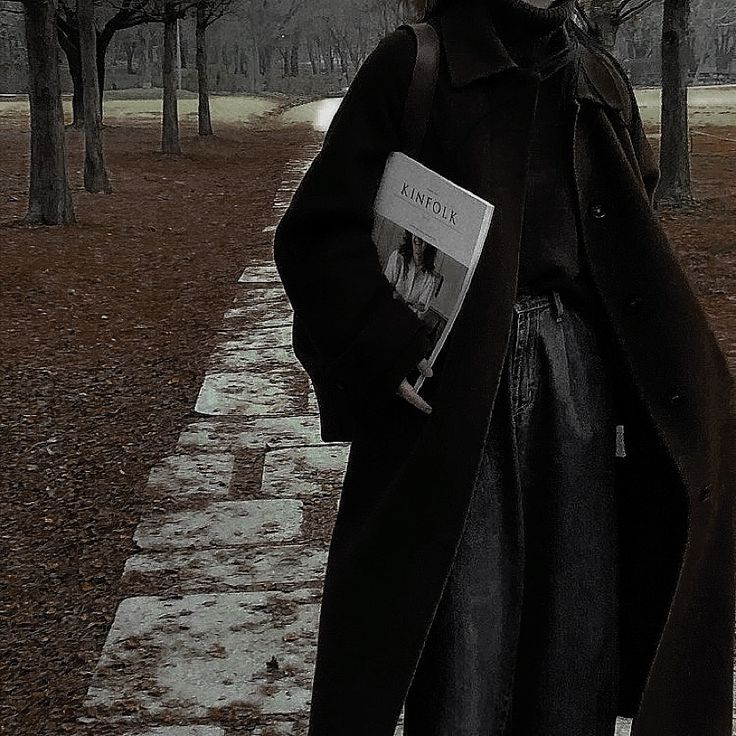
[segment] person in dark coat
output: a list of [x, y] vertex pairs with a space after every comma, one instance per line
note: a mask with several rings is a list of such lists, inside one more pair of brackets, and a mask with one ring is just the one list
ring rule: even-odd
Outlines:
[[[412, 35], [399, 28], [382, 40], [362, 65], [276, 232], [273, 253], [283, 284], [324, 376], [333, 381], [353, 419], [350, 453], [327, 563], [310, 712], [309, 736], [391, 736], [403, 706], [406, 736], [563, 736], [613, 735], [616, 715], [633, 718], [632, 736], [726, 736], [731, 733], [734, 610], [733, 511], [736, 472], [732, 378], [721, 349], [652, 209], [658, 171], [630, 85], [616, 61], [573, 25], [571, 0], [540, 7], [518, 0], [447, 0], [424, 14], [441, 38], [440, 73], [428, 129], [418, 160], [494, 204], [497, 210], [468, 294], [448, 340], [431, 370], [425, 362], [431, 342], [422, 321], [392, 293], [371, 240], [372, 206], [387, 154], [400, 147], [399, 129], [416, 50]], [[331, 411], [322, 403], [323, 438], [334, 440]], [[406, 379], [418, 368], [428, 376], [419, 396]]]

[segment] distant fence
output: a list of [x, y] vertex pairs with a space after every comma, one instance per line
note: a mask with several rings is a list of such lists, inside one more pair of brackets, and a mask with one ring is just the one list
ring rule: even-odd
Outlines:
[[[653, 63], [651, 59], [624, 59], [621, 63], [633, 84], [637, 86], [659, 86], [661, 82], [661, 76], [657, 64]], [[718, 70], [714, 67], [703, 67], [696, 73], [691, 74], [688, 81], [691, 86], [704, 85], [729, 84], [736, 83], [736, 62], [725, 70]]]
[[5, 94], [25, 92], [27, 85], [27, 74], [26, 65], [22, 59], [17, 63], [0, 63], [0, 92]]
[[[296, 77], [283, 77], [276, 71], [268, 81], [264, 76], [259, 75], [256, 86], [256, 92], [275, 92], [298, 95], [327, 96], [338, 94], [347, 86], [344, 76], [337, 72], [314, 74], [308, 72]], [[137, 74], [128, 74], [126, 67], [107, 67], [104, 87], [109, 90], [162, 87], [161, 72], [153, 70], [147, 77]], [[244, 94], [252, 92], [252, 78], [248, 75], [228, 72], [214, 66], [210, 71], [209, 84], [211, 92], [227, 92]], [[0, 94], [25, 94], [27, 87], [27, 76], [25, 64], [10, 65], [4, 64], [0, 66]], [[182, 89], [197, 92], [197, 77], [195, 68], [182, 69]], [[63, 65], [60, 70], [63, 93], [68, 94], [73, 91], [72, 80], [67, 67]]]
[[[339, 94], [350, 82], [338, 71], [315, 75], [307, 71], [296, 77], [283, 77], [277, 70], [267, 79], [260, 75], [257, 82], [257, 92], [271, 91], [287, 94], [325, 96]], [[161, 86], [161, 73], [153, 69], [148, 77], [138, 74], [128, 74], [125, 67], [110, 66], [106, 72], [106, 89], [129, 89]], [[216, 92], [251, 93], [252, 81], [248, 75], [229, 72], [214, 66], [210, 71], [210, 90]], [[19, 62], [14, 64], [0, 63], [0, 94], [25, 93], [27, 85], [26, 63]], [[660, 83], [659, 71], [652, 71], [652, 64], [643, 60], [623, 60], [622, 65], [635, 86], [657, 87]], [[726, 72], [704, 69], [689, 79], [690, 86], [704, 85], [736, 84], [736, 64]], [[182, 69], [182, 85], [185, 90], [197, 91], [196, 69], [192, 68]], [[61, 68], [62, 91], [69, 94], [73, 88], [68, 70], [64, 64]]]

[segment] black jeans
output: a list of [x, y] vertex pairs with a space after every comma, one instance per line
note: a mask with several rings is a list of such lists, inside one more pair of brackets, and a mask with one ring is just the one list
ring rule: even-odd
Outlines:
[[586, 317], [564, 304], [558, 292], [517, 297], [512, 333], [485, 451], [456, 557], [405, 703], [404, 736], [614, 736], [618, 673], [617, 576], [618, 535], [614, 485], [616, 429], [611, 368], [600, 334]]

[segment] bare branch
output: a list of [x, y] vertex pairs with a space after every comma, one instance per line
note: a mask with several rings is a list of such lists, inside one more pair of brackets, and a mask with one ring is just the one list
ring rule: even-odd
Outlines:
[[638, 0], [638, 2], [627, 10], [621, 13], [617, 13], [615, 20], [615, 25], [620, 25], [624, 23], [632, 17], [656, 3], [662, 2], [662, 0]]
[[575, 11], [578, 17], [582, 22], [589, 33], [593, 31], [593, 24], [585, 10], [581, 0], [576, 0], [575, 5]]

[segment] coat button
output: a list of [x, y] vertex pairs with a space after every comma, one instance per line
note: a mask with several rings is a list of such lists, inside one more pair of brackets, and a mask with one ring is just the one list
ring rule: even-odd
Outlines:
[[672, 393], [669, 398], [671, 405], [675, 405], [679, 404], [682, 398], [681, 394], [677, 393]]
[[602, 219], [606, 216], [606, 212], [603, 206], [599, 203], [593, 203], [590, 209], [591, 215], [596, 219]]
[[639, 295], [635, 295], [629, 300], [628, 305], [633, 311], [639, 308], [643, 301], [643, 297]]
[[699, 495], [699, 499], [703, 502], [711, 498], [712, 492], [712, 487], [711, 483], [706, 482], [700, 490]]

